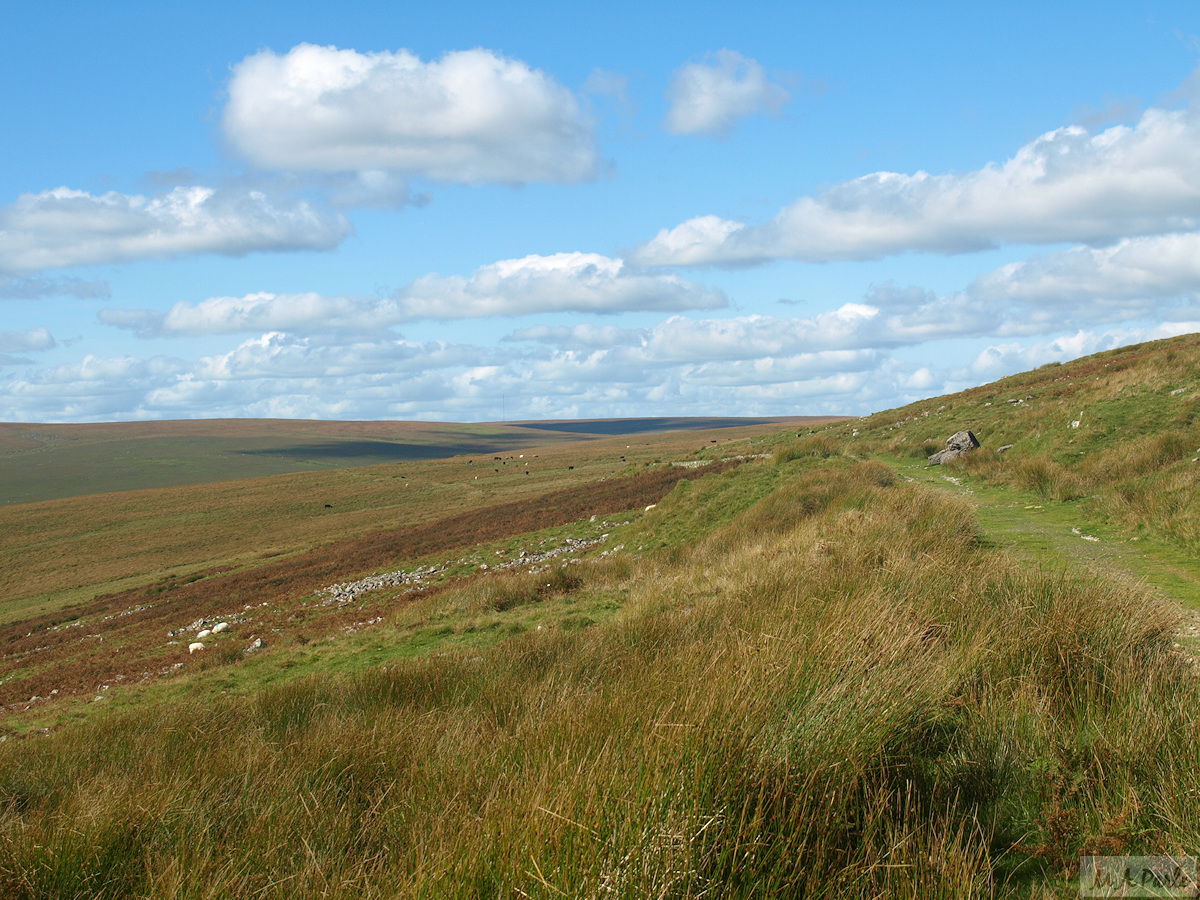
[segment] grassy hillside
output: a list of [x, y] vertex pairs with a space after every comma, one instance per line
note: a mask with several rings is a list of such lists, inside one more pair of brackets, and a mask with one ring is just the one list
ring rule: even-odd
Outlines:
[[441, 517], [523, 500], [532, 503], [545, 493], [659, 466], [711, 449], [718, 454], [743, 453], [774, 426], [761, 425], [586, 439], [564, 431], [572, 440], [513, 451], [249, 479], [74, 497], [36, 503], [0, 505], [0, 624], [53, 613], [112, 591], [157, 583], [167, 579], [191, 579], [219, 569], [260, 565], [263, 561], [383, 530], [423, 525]]
[[[1200, 342], [1195, 334], [1176, 339], [1128, 347], [1078, 360], [1068, 365], [1053, 365], [956, 395], [882, 413], [836, 431], [842, 435], [858, 433], [854, 444], [866, 451], [922, 457], [939, 448], [954, 430], [971, 429], [985, 448], [957, 466], [987, 483], [1022, 488], [1053, 502], [1080, 502], [1089, 518], [1122, 527], [1130, 536], [1153, 535], [1194, 551], [1200, 549], [1200, 504], [1196, 503], [1200, 471]], [[1007, 444], [1013, 448], [1002, 454], [996, 451]]]
[[[170, 673], [129, 690], [112, 681], [74, 722], [58, 698], [9, 712], [14, 731], [0, 748], [0, 894], [16, 897], [561, 897], [857, 897], [1076, 896], [1079, 854], [1200, 853], [1200, 682], [1187, 613], [1166, 593], [1028, 552], [1009, 552], [1003, 517], [982, 521], [971, 489], [1018, 517], [1070, 509], [1074, 521], [1120, 534], [1130, 555], [1150, 544], [1194, 548], [1192, 457], [1175, 446], [1200, 446], [1192, 416], [1200, 341], [1194, 336], [1081, 360], [805, 436], [781, 432], [724, 467], [641, 466], [640, 481], [688, 472], [656, 505], [621, 478], [591, 481], [595, 513], [549, 520], [495, 527], [462, 544], [397, 543], [374, 563], [355, 557], [351, 569], [400, 567], [418, 580], [353, 594], [318, 593], [283, 560], [220, 613], [245, 608], [244, 619], [193, 658], [182, 649], [204, 622], [186, 623], [176, 647], [158, 646]], [[975, 430], [985, 449], [935, 474], [952, 492], [916, 478], [926, 455], [960, 427]], [[31, 679], [56, 626], [45, 625], [9, 642]], [[134, 595], [114, 595], [106, 616], [135, 609]], [[267, 651], [243, 654], [252, 633], [267, 633]], [[729, 455], [693, 445], [692, 458]]]

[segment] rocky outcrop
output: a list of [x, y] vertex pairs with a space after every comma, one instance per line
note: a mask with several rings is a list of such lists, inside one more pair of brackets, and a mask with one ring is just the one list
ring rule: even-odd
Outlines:
[[969, 452], [980, 447], [980, 443], [971, 431], [959, 431], [950, 437], [946, 443], [946, 448], [930, 456], [928, 460], [928, 466], [934, 466], [941, 465], [952, 460], [957, 459]]

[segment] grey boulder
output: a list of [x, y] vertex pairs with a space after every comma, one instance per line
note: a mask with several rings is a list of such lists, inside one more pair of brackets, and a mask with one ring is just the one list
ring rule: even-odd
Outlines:
[[980, 443], [971, 431], [958, 431], [946, 441], [946, 448], [930, 456], [928, 460], [928, 466], [934, 466], [941, 465], [952, 460], [957, 459], [969, 452], [980, 447]]

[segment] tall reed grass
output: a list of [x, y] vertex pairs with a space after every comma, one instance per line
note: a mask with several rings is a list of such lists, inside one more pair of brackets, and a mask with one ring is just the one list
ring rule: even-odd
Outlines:
[[[526, 633], [480, 653], [413, 660], [343, 678], [312, 679], [199, 705], [169, 704], [6, 746], [0, 760], [0, 894], [11, 897], [970, 897], [1028, 893], [1032, 879], [1055, 883], [1082, 852], [1195, 852], [1200, 846], [1200, 691], [1188, 663], [1171, 650], [1176, 613], [1132, 588], [1035, 570], [982, 545], [970, 506], [954, 498], [896, 483], [882, 464], [839, 464], [796, 473], [723, 526], [686, 547], [604, 567], [594, 583], [588, 566], [573, 566], [559, 592], [620, 591], [625, 604], [613, 624], [581, 630]], [[492, 591], [470, 586], [460, 597], [464, 613], [499, 607], [536, 587], [516, 580]], [[694, 484], [662, 505], [685, 516]]]

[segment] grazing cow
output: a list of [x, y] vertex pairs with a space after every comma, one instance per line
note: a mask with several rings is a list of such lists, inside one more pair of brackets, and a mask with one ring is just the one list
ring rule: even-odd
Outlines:
[[326, 509], [331, 509], [333, 508], [331, 504], [325, 504], [324, 507]]

